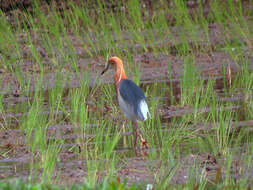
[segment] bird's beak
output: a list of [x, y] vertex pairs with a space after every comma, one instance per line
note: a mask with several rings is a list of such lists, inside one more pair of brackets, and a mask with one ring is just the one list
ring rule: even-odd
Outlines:
[[105, 69], [101, 72], [101, 76], [102, 75], [110, 68], [110, 64], [108, 62], [107, 65]]

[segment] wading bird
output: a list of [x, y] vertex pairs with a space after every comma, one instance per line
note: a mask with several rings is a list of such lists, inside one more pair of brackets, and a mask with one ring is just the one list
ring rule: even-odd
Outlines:
[[141, 146], [145, 147], [143, 148], [148, 148], [147, 143], [143, 137], [142, 136], [138, 128], [138, 125], [137, 120], [144, 121], [150, 116], [149, 110], [147, 105], [145, 96], [141, 89], [132, 81], [128, 79], [126, 75], [123, 67], [123, 63], [121, 59], [115, 56], [108, 59], [107, 65], [100, 75], [102, 75], [112, 66], [116, 67], [115, 68], [114, 82], [115, 86], [116, 93], [119, 105], [122, 110], [128, 119], [130, 119], [133, 123], [133, 124], [135, 135], [134, 147], [136, 151], [137, 149], [137, 141], [138, 137], [140, 138], [141, 142]]

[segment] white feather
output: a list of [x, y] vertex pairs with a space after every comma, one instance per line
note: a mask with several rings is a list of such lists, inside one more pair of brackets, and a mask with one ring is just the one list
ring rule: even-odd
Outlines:
[[149, 111], [148, 106], [145, 100], [144, 99], [140, 101], [139, 105], [141, 113], [142, 114], [144, 118], [143, 117], [144, 122], [148, 117], [149, 116], [150, 118], [150, 114]]

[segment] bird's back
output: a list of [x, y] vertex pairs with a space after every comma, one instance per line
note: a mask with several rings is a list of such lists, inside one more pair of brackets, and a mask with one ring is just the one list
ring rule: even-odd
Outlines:
[[134, 120], [146, 120], [149, 114], [148, 106], [147, 105], [145, 96], [141, 89], [133, 82], [131, 80], [125, 79], [120, 81], [119, 91], [118, 98], [119, 104], [121, 108], [129, 119]]

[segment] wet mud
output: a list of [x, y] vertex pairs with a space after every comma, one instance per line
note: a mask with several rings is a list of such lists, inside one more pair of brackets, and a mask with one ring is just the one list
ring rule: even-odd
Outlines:
[[[26, 134], [19, 128], [22, 117], [26, 116], [29, 113], [13, 111], [21, 104], [28, 101], [30, 97], [24, 94], [34, 93], [40, 74], [39, 68], [28, 59], [20, 67], [24, 74], [23, 77], [30, 82], [30, 89], [25, 89], [18, 83], [15, 75], [4, 68], [1, 68], [0, 77], [1, 83], [0, 93], [3, 97], [3, 105], [7, 111], [0, 114], [0, 153], [0, 179], [6, 179], [16, 177], [26, 179], [29, 174], [29, 166], [32, 156], [26, 144]], [[148, 53], [144, 53], [142, 47], [138, 44], [128, 44], [128, 49], [135, 49], [136, 54], [133, 58], [133, 66], [126, 63], [126, 69], [130, 71], [137, 65], [140, 69], [140, 86], [144, 88], [150, 87], [161, 84], [172, 85], [174, 98], [180, 98], [180, 82], [182, 79], [184, 64], [184, 57], [178, 52], [176, 47], [182, 43], [176, 34], [182, 32], [182, 29], [176, 27], [171, 29], [172, 33], [176, 38], [159, 39], [157, 34], [157, 44], [147, 44]], [[116, 148], [115, 152], [123, 157], [116, 169], [115, 175], [123, 179], [128, 178], [129, 183], [155, 183], [154, 174], [166, 176], [166, 173], [161, 173], [161, 164], [165, 164], [170, 170], [176, 169], [176, 175], [173, 176], [171, 182], [175, 184], [186, 184], [190, 177], [188, 169], [194, 164], [201, 163], [198, 173], [205, 172], [210, 180], [217, 180], [217, 173], [222, 176], [224, 172], [221, 168], [224, 161], [222, 157], [216, 157], [207, 153], [198, 153], [185, 156], [174, 160], [179, 168], [170, 168], [169, 163], [160, 163], [158, 159], [153, 161], [140, 157], [135, 157], [131, 147], [124, 147], [120, 144]], [[80, 78], [86, 77], [89, 82], [90, 89], [94, 87], [96, 82], [105, 85], [112, 85], [112, 80], [111, 73], [101, 78], [98, 77], [105, 64], [105, 60], [102, 56], [88, 57], [86, 50], [83, 49], [79, 39], [72, 37], [72, 40], [75, 47], [75, 51], [65, 51], [71, 54], [76, 54], [78, 58], [77, 66], [80, 72], [76, 72], [72, 67], [66, 64], [62, 70], [62, 75], [58, 76], [54, 70], [54, 65], [49, 64], [49, 56], [41, 46], [37, 48], [43, 59], [44, 72], [41, 90], [46, 94], [56, 86], [57, 80], [61, 79], [63, 88], [66, 93], [72, 89], [80, 87]], [[232, 56], [218, 48], [224, 43], [218, 24], [212, 24], [210, 27], [210, 41], [211, 45], [209, 49], [195, 54], [195, 62], [194, 66], [199, 70], [201, 79], [207, 80], [212, 79], [216, 81], [214, 86], [217, 92], [219, 101], [236, 102], [241, 102], [247, 96], [238, 90], [238, 94], [228, 95], [223, 92], [225, 81], [233, 81], [234, 77], [240, 72], [241, 67], [235, 61]], [[56, 167], [53, 176], [54, 179], [61, 179], [60, 182], [69, 183], [83, 182], [83, 177], [87, 177], [87, 161], [81, 156], [77, 150], [79, 146], [75, 139], [82, 138], [75, 125], [68, 121], [64, 121], [57, 125], [48, 126], [47, 132], [48, 140], [64, 140]], [[160, 117], [162, 122], [162, 128], [165, 132], [170, 129], [164, 127], [169, 123], [171, 118], [177, 117], [179, 118], [195, 112], [195, 109], [191, 107], [182, 107], [174, 106], [169, 103], [170, 95], [166, 93], [164, 97], [155, 97], [158, 99], [163, 99], [168, 104], [158, 104], [157, 109], [158, 117]], [[248, 179], [252, 178], [253, 174], [253, 167], [244, 166], [240, 159], [234, 158], [231, 171], [231, 175], [236, 179], [244, 175], [239, 168], [246, 168], [249, 174]], [[201, 123], [193, 125], [189, 124], [189, 130], [199, 130], [199, 137], [204, 137], [206, 132], [215, 128], [218, 124], [211, 123], [205, 126]], [[253, 120], [243, 120], [239, 122], [231, 124], [233, 130], [242, 129], [252, 132]], [[251, 53], [252, 49], [244, 42], [240, 42], [246, 44], [241, 53], [249, 60], [249, 69], [253, 69], [253, 57]], [[200, 35], [197, 41], [189, 44], [198, 44], [198, 47], [205, 49], [207, 42], [200, 29]], [[91, 112], [95, 109], [102, 109], [103, 113], [107, 108], [97, 108], [94, 102], [95, 99], [89, 99], [85, 102], [88, 106], [88, 111]], [[161, 52], [155, 54], [152, 50], [158, 47], [172, 50], [170, 55]], [[235, 112], [242, 110], [242, 105], [238, 104], [233, 106], [228, 106], [222, 109], [231, 110]], [[71, 109], [62, 111], [60, 110], [55, 113], [60, 120], [67, 114], [72, 112]], [[210, 112], [210, 108], [206, 107], [198, 110], [199, 113], [204, 114]], [[21, 53], [29, 58], [31, 54], [26, 46]], [[110, 116], [109, 114], [104, 117], [111, 117], [115, 120], [122, 118], [122, 115], [117, 115]], [[123, 36], [126, 41], [130, 39], [131, 35], [126, 31]], [[99, 128], [99, 124], [86, 124], [91, 128]], [[49, 109], [42, 112], [41, 115], [48, 115], [52, 114]], [[125, 132], [121, 136], [131, 136], [132, 132]], [[95, 134], [86, 134], [85, 138], [92, 138]], [[34, 39], [39, 44], [40, 40], [35, 34]], [[19, 38], [21, 42], [25, 36], [20, 34]], [[124, 47], [119, 43], [119, 47], [124, 53]], [[133, 73], [129, 73], [129, 78], [134, 78]], [[11, 128], [5, 129], [5, 125], [11, 126]], [[101, 172], [99, 179], [105, 175]], [[45, 106], [48, 107], [48, 102], [45, 102]], [[156, 35], [157, 31], [151, 31]], [[82, 44], [87, 42], [81, 40]], [[252, 95], [247, 97], [252, 99]], [[98, 52], [103, 50], [97, 49]]]

